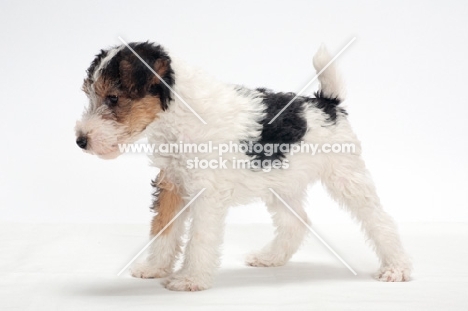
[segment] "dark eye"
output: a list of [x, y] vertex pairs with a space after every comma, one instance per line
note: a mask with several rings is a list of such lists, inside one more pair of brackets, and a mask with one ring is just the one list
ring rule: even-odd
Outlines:
[[106, 101], [106, 105], [110, 106], [108, 107], [113, 107], [117, 105], [119, 97], [115, 95], [109, 95], [108, 97], [107, 95]]

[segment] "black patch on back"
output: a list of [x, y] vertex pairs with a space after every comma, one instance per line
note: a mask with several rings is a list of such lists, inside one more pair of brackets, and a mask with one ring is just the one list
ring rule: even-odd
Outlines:
[[[289, 145], [300, 142], [307, 130], [307, 122], [304, 116], [306, 104], [310, 99], [306, 97], [300, 96], [293, 101], [271, 124], [267, 124], [296, 96], [294, 93], [275, 93], [264, 88], [259, 88], [255, 91], [260, 92], [263, 102], [266, 106], [266, 115], [260, 122], [262, 129], [260, 138], [252, 144], [259, 144], [263, 146], [267, 144], [278, 144]], [[285, 154], [279, 150], [268, 156], [265, 151], [261, 152], [257, 152], [250, 150], [246, 153], [251, 157], [262, 161], [267, 160], [284, 160]]]
[[329, 98], [324, 96], [323, 92], [319, 91], [318, 91], [314, 94], [316, 98], [313, 98], [313, 102], [316, 108], [317, 108], [321, 109], [324, 113], [328, 115], [328, 121], [335, 122], [336, 122], [337, 116], [337, 112], [340, 112], [346, 115], [347, 114], [345, 110], [337, 107], [341, 102], [338, 98]]
[[[331, 126], [335, 123], [339, 115], [347, 115], [346, 111], [342, 108], [338, 107], [341, 101], [339, 99], [326, 97], [323, 93], [319, 91], [314, 94], [317, 97], [298, 96], [296, 99], [294, 93], [276, 93], [270, 90], [263, 88], [258, 88], [253, 92], [257, 91], [263, 102], [266, 107], [265, 113], [265, 117], [259, 122], [262, 127], [261, 135], [258, 139], [242, 142], [251, 145], [246, 154], [252, 157], [252, 160], [260, 160], [261, 168], [265, 167], [265, 160], [269, 160], [271, 166], [271, 161], [278, 160], [284, 160], [285, 154], [279, 148], [271, 154], [264, 150], [265, 145], [270, 144], [288, 145], [289, 150], [293, 144], [300, 143], [307, 131], [308, 127], [307, 121], [304, 115], [306, 109], [313, 107], [322, 110], [327, 116], [327, 120]], [[267, 124], [288, 104], [290, 105], [270, 124]], [[254, 146], [258, 144], [262, 146], [262, 152], [256, 152]], [[246, 89], [238, 86], [237, 91], [242, 94], [245, 94]], [[295, 101], [291, 102], [294, 97]]]

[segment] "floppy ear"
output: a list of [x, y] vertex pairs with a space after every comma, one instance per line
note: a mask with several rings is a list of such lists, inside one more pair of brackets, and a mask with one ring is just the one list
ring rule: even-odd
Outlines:
[[[137, 58], [130, 60], [122, 60], [119, 65], [121, 87], [127, 91], [130, 96], [134, 98], [143, 97], [148, 93], [154, 96], [159, 97], [162, 109], [166, 110], [171, 99], [171, 92], [167, 85], [172, 86], [174, 82], [173, 72], [170, 66], [170, 59], [166, 57], [160, 57], [160, 53], [159, 50], [155, 61], [153, 61], [152, 68], [159, 75], [157, 76], [150, 70]], [[163, 83], [159, 78], [160, 76], [164, 81]], [[146, 63], [151, 66], [150, 62]]]
[[163, 80], [162, 82], [157, 76], [153, 74], [153, 78], [151, 79], [151, 83], [149, 87], [149, 93], [160, 98], [161, 106], [164, 111], [168, 108], [169, 102], [172, 98], [171, 97], [171, 92], [168, 86], [172, 87], [173, 83], [173, 73], [170, 67], [170, 59], [163, 59], [159, 58], [154, 62], [153, 69]]

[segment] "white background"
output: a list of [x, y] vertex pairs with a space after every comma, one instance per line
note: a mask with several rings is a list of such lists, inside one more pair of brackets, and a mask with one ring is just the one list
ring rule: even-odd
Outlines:
[[[73, 3], [42, 1], [3, 1], [0, 10], [0, 83], [1, 87], [0, 158], [0, 222], [69, 223], [147, 223], [151, 216], [148, 211], [151, 201], [150, 179], [155, 177], [157, 170], [149, 167], [145, 155], [127, 155], [112, 161], [104, 161], [81, 152], [75, 144], [74, 127], [87, 101], [80, 89], [86, 69], [99, 49], [119, 44], [118, 35], [128, 41], [149, 40], [161, 43], [173, 53], [224, 81], [255, 87], [264, 86], [280, 91], [299, 91], [314, 75], [311, 58], [322, 42], [335, 54], [355, 35], [358, 39], [336, 62], [347, 82], [348, 96], [346, 102], [351, 122], [363, 143], [364, 155], [385, 207], [399, 221], [468, 221], [467, 196], [467, 126], [468, 105], [466, 97], [468, 41], [467, 23], [468, 6], [466, 1], [378, 1], [256, 1], [82, 1]], [[319, 184], [311, 190], [308, 211], [313, 223], [346, 222], [349, 218], [328, 197]], [[229, 222], [267, 222], [269, 218], [264, 208], [256, 204], [232, 211]]]

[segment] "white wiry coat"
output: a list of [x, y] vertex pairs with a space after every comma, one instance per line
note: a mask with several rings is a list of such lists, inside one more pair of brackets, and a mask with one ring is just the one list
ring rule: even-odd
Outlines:
[[[352, 153], [327, 153], [286, 155], [289, 165], [288, 169], [273, 169], [269, 172], [258, 170], [230, 168], [232, 159], [250, 159], [243, 152], [224, 154], [223, 158], [228, 160], [228, 169], [187, 169], [187, 161], [196, 157], [200, 159], [218, 159], [218, 153], [174, 154], [153, 154], [152, 159], [154, 165], [164, 170], [164, 177], [177, 186], [186, 194], [185, 202], [203, 189], [203, 193], [195, 200], [187, 211], [174, 222], [174, 227], [168, 235], [160, 236], [152, 245], [147, 262], [133, 266], [133, 274], [144, 277], [159, 275], [158, 271], [172, 267], [180, 249], [180, 237], [184, 231], [184, 222], [187, 217], [192, 220], [182, 268], [167, 277], [162, 284], [173, 290], [199, 290], [209, 288], [212, 284], [219, 262], [224, 223], [228, 207], [247, 203], [258, 196], [264, 201], [272, 215], [276, 229], [276, 237], [262, 249], [247, 258], [247, 264], [254, 266], [277, 266], [285, 264], [298, 249], [307, 229], [275, 195], [271, 190], [275, 192], [301, 217], [307, 222], [307, 217], [303, 207], [306, 188], [309, 184], [320, 180], [335, 200], [348, 211], [361, 225], [381, 263], [381, 268], [377, 276], [381, 281], [404, 281], [410, 278], [411, 265], [403, 249], [394, 223], [391, 217], [384, 212], [372, 181], [361, 157], [360, 144], [352, 130], [344, 112], [339, 110], [336, 122], [331, 122], [323, 109], [307, 106], [304, 117], [307, 121], [307, 131], [302, 141], [309, 143], [354, 143], [357, 149]], [[235, 86], [223, 84], [173, 58], [172, 67], [175, 73], [175, 84], [173, 88], [208, 124], [203, 124], [179, 98], [175, 97], [165, 112], [147, 128], [146, 133], [150, 143], [195, 143], [240, 141], [259, 136], [262, 129], [258, 122], [264, 117], [265, 104], [255, 91], [240, 91]], [[344, 89], [335, 68], [332, 64], [319, 77], [321, 91], [326, 97], [344, 99]], [[315, 69], [319, 72], [331, 60], [325, 49], [321, 49], [314, 58]]]

